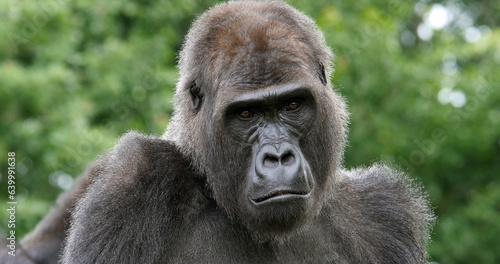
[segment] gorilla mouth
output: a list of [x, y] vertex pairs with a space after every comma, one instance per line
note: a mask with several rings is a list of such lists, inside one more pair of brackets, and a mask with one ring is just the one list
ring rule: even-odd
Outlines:
[[291, 198], [297, 198], [299, 197], [304, 198], [308, 196], [309, 192], [308, 191], [304, 191], [284, 190], [277, 190], [269, 193], [263, 196], [254, 199], [250, 198], [253, 202], [257, 204], [269, 201], [277, 200], [281, 200]]

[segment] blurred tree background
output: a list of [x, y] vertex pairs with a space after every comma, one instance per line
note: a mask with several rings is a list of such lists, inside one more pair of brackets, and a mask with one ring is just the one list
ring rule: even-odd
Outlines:
[[[470, 1], [450, 0], [390, 1], [289, 0], [291, 4], [315, 19], [336, 55], [333, 84], [348, 100], [351, 113], [350, 142], [345, 161], [347, 168], [366, 165], [381, 161], [397, 166], [422, 182], [427, 189], [438, 219], [429, 249], [433, 261], [440, 263], [500, 263], [500, 3], [496, 0]], [[16, 171], [17, 211], [16, 233], [19, 237], [30, 231], [49, 209], [58, 195], [65, 190], [90, 162], [113, 146], [120, 135], [130, 129], [150, 134], [162, 134], [172, 113], [172, 96], [177, 76], [176, 56], [193, 18], [216, 2], [212, 0], [138, 0], [128, 1], [0, 0], [0, 205], [0, 229], [7, 230], [7, 152], [16, 152]]]

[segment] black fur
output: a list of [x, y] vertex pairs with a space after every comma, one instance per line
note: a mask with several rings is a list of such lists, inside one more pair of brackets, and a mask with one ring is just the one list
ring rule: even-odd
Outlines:
[[74, 219], [63, 263], [424, 263], [426, 258], [424, 242], [427, 238], [428, 218], [428, 209], [419, 188], [414, 186], [405, 176], [381, 165], [341, 173], [336, 192], [330, 194], [320, 214], [310, 221], [298, 232], [281, 242], [256, 241], [244, 226], [231, 220], [213, 198], [206, 182], [190, 168], [190, 163], [171, 142], [130, 132], [122, 138], [111, 154], [99, 162], [110, 165], [96, 180], [74, 214]]

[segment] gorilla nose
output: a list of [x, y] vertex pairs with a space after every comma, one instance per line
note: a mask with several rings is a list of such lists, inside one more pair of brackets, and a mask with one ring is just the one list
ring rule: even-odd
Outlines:
[[252, 193], [251, 197], [253, 201], [259, 202], [273, 198], [277, 196], [304, 195], [308, 194], [311, 190], [308, 173], [306, 169], [307, 163], [300, 154], [300, 150], [296, 148], [291, 144], [287, 143], [283, 143], [279, 145], [270, 144], [263, 146], [257, 153], [255, 161], [255, 172], [252, 185]]
[[297, 153], [298, 151], [294, 149], [293, 145], [288, 143], [283, 143], [278, 145], [270, 144], [266, 145], [261, 148], [257, 154], [257, 171], [267, 175], [266, 177], [270, 176], [266, 174], [276, 175], [281, 174], [296, 173], [300, 168], [300, 159]]

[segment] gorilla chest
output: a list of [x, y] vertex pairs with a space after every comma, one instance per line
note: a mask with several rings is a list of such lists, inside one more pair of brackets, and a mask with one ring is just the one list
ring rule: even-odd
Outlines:
[[345, 263], [337, 252], [336, 243], [331, 243], [331, 238], [321, 230], [310, 230], [302, 234], [291, 237], [287, 242], [277, 243], [266, 242], [262, 243], [257, 242], [253, 239], [247, 230], [240, 226], [236, 226], [232, 224], [225, 218], [211, 216], [192, 224], [192, 228], [185, 229], [181, 239], [176, 243], [175, 250], [170, 251], [174, 254], [169, 257], [169, 263], [334, 263]]

